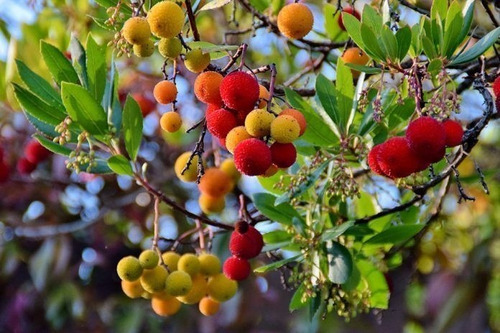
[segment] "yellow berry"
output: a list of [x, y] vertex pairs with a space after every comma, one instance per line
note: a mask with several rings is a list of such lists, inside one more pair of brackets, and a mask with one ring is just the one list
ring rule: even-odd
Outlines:
[[270, 134], [277, 142], [282, 143], [290, 143], [299, 137], [300, 131], [300, 126], [296, 119], [292, 116], [288, 115], [281, 115], [283, 116], [276, 117], [271, 124], [271, 129]]
[[177, 36], [181, 31], [184, 24], [185, 15], [181, 8], [174, 2], [170, 1], [161, 1], [154, 5], [149, 11], [147, 15], [147, 20], [149, 24], [151, 31], [155, 36], [165, 38], [171, 38]]
[[293, 3], [285, 6], [279, 11], [277, 22], [279, 31], [285, 36], [292, 39], [298, 39], [302, 38], [308, 34], [312, 29], [314, 20], [313, 15], [310, 9], [305, 5], [301, 3]]
[[232, 178], [234, 183], [237, 183], [240, 178], [241, 178], [241, 174], [237, 169], [233, 158], [228, 158], [223, 161], [220, 165], [220, 169], [225, 172]]
[[207, 281], [204, 275], [198, 274], [192, 277], [192, 287], [190, 291], [184, 296], [176, 297], [179, 301], [185, 304], [193, 304], [197, 303], [206, 295], [207, 289]]
[[163, 130], [168, 132], [173, 133], [178, 131], [182, 125], [182, 119], [178, 112], [172, 111], [163, 114], [160, 119], [160, 125]]
[[266, 87], [263, 87], [265, 86], [259, 84], [259, 108], [262, 109], [266, 107], [267, 105], [267, 100], [269, 99], [270, 95], [270, 94]]
[[184, 63], [186, 68], [190, 71], [194, 73], [199, 73], [203, 71], [209, 65], [210, 61], [210, 53], [203, 53], [201, 49], [195, 49], [186, 53]]
[[168, 277], [166, 281], [166, 290], [170, 295], [175, 296], [181, 296], [185, 295], [189, 292], [192, 287], [192, 280], [189, 274], [183, 271], [179, 270], [171, 273]]
[[221, 263], [219, 258], [212, 254], [204, 253], [199, 256], [200, 266], [200, 273], [202, 274], [212, 276], [210, 275], [215, 275], [221, 272]]
[[144, 271], [140, 279], [141, 284], [145, 291], [152, 293], [159, 292], [165, 289], [165, 285], [168, 274], [167, 270], [162, 266], [157, 266], [152, 269], [144, 270]]
[[179, 39], [177, 38], [163, 38], [159, 41], [158, 48], [160, 53], [163, 57], [168, 58], [176, 58], [181, 54], [182, 50], [182, 45]]
[[179, 260], [180, 256], [178, 253], [171, 251], [169, 251], [162, 254], [163, 263], [165, 264], [170, 272], [176, 271], [177, 269], [177, 264]]
[[252, 138], [253, 137], [249, 134], [244, 126], [238, 126], [234, 128], [227, 134], [225, 141], [225, 144], [227, 149], [230, 153], [234, 154], [234, 150], [239, 143], [244, 140]]
[[206, 194], [213, 197], [222, 197], [233, 189], [234, 185], [232, 180], [227, 173], [217, 168], [213, 167], [205, 170], [205, 174], [201, 177], [198, 187], [201, 193]]
[[146, 44], [149, 39], [151, 34], [150, 27], [147, 20], [142, 17], [130, 17], [125, 23], [122, 30], [122, 35], [127, 42], [131, 44]]
[[208, 295], [215, 300], [219, 302], [224, 302], [232, 298], [236, 294], [237, 290], [237, 282], [233, 280], [227, 278], [223, 273], [219, 273], [209, 279], [207, 286], [208, 291]]
[[217, 197], [213, 197], [202, 193], [199, 198], [199, 205], [201, 210], [207, 215], [212, 214], [220, 213], [225, 207], [225, 197], [223, 196]]
[[205, 297], [199, 301], [199, 310], [202, 314], [206, 316], [210, 316], [214, 315], [219, 311], [220, 307], [220, 303], [214, 300], [209, 297]]
[[141, 58], [150, 57], [154, 52], [154, 43], [152, 40], [148, 40], [146, 43], [142, 44], [134, 44], [133, 47], [133, 51], [136, 56]]
[[128, 256], [123, 258], [118, 262], [117, 267], [117, 273], [121, 280], [132, 281], [138, 280], [143, 271], [142, 267], [138, 259], [132, 256]]
[[178, 93], [176, 85], [172, 82], [167, 80], [165, 80], [158, 82], [155, 86], [153, 92], [153, 94], [157, 102], [163, 104], [169, 104], [176, 100], [177, 94]]
[[199, 272], [200, 268], [200, 263], [197, 256], [193, 254], [189, 253], [188, 253], [181, 256], [178, 262], [178, 270], [184, 271], [185, 272], [192, 276], [196, 275]]
[[198, 161], [199, 159], [197, 155], [194, 156], [188, 169], [182, 174], [182, 171], [185, 167], [191, 155], [191, 152], [185, 152], [178, 157], [175, 163], [174, 168], [176, 174], [179, 179], [185, 182], [193, 182], [197, 180], [197, 174]]
[[274, 115], [266, 110], [262, 109], [257, 109], [252, 111], [246, 116], [245, 121], [245, 129], [251, 136], [258, 137], [268, 136], [270, 134], [270, 130], [271, 124], [275, 117]]
[[133, 299], [141, 297], [144, 293], [145, 292], [139, 280], [133, 281], [128, 281], [125, 280], [121, 281], [121, 286], [124, 293], [128, 297]]
[[178, 312], [182, 304], [174, 297], [165, 293], [160, 293], [152, 296], [151, 303], [152, 308], [155, 313], [160, 316], [167, 316], [172, 315]]
[[151, 269], [157, 266], [159, 261], [159, 256], [156, 251], [149, 249], [142, 252], [139, 257], [139, 261], [141, 265], [144, 269]]

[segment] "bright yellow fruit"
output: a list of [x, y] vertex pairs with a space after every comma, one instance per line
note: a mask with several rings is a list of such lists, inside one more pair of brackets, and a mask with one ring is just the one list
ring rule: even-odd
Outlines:
[[142, 267], [138, 259], [132, 256], [128, 256], [123, 258], [118, 262], [117, 267], [117, 273], [121, 280], [132, 281], [138, 280], [143, 271]]
[[281, 115], [283, 116], [276, 117], [271, 124], [271, 128], [270, 133], [275, 140], [280, 143], [290, 143], [299, 137], [300, 131], [300, 126], [297, 120], [293, 116], [287, 115]]
[[236, 294], [237, 290], [237, 282], [233, 280], [228, 279], [223, 273], [220, 273], [210, 278], [207, 285], [208, 291], [209, 296], [215, 300], [219, 302], [224, 302], [232, 298]]
[[210, 53], [203, 53], [201, 49], [195, 49], [186, 53], [184, 63], [186, 68], [190, 71], [194, 73], [199, 73], [203, 71], [210, 63]]
[[253, 137], [249, 134], [244, 126], [238, 126], [234, 128], [227, 134], [225, 143], [227, 149], [230, 153], [234, 154], [234, 150], [238, 144], [239, 143], [244, 140], [252, 138]]
[[191, 253], [188, 253], [181, 256], [178, 262], [178, 270], [184, 271], [185, 272], [192, 276], [196, 275], [199, 272], [200, 268], [200, 264], [199, 260], [197, 256]]
[[212, 254], [204, 253], [199, 256], [200, 266], [200, 273], [202, 274], [212, 276], [210, 275], [215, 275], [221, 272], [221, 263], [219, 258]]
[[170, 1], [162, 1], [154, 5], [149, 11], [147, 15], [147, 20], [149, 24], [151, 31], [155, 36], [165, 38], [172, 38], [178, 35], [181, 31], [184, 24], [185, 15], [181, 8], [174, 2]]
[[157, 266], [152, 269], [144, 270], [144, 271], [140, 279], [141, 284], [145, 291], [150, 293], [154, 293], [159, 292], [165, 289], [165, 285], [168, 274], [167, 270], [162, 266]]
[[245, 129], [251, 136], [255, 137], [259, 137], [268, 136], [270, 133], [271, 124], [275, 117], [274, 115], [266, 110], [262, 109], [257, 109], [252, 111], [246, 116], [245, 121]]
[[179, 39], [177, 38], [162, 38], [159, 43], [158, 46], [159, 51], [162, 56], [166, 58], [176, 58], [181, 54], [182, 50], [182, 45]]
[[177, 264], [179, 260], [180, 256], [179, 254], [173, 251], [169, 251], [162, 254], [162, 258], [164, 263], [168, 268], [169, 271], [172, 272], [177, 270]]
[[197, 180], [197, 176], [198, 174], [197, 170], [198, 164], [198, 156], [196, 155], [194, 156], [188, 169], [182, 174], [182, 171], [185, 167], [191, 155], [191, 152], [185, 152], [178, 157], [175, 163], [174, 168], [176, 174], [179, 179], [185, 182], [193, 182]]
[[141, 265], [144, 269], [152, 269], [158, 265], [159, 260], [159, 256], [156, 251], [149, 249], [142, 252], [139, 257], [139, 261]]
[[225, 160], [220, 164], [220, 169], [225, 172], [232, 178], [234, 183], [237, 183], [240, 178], [241, 178], [241, 174], [237, 169], [233, 158], [229, 158]]
[[154, 43], [152, 40], [148, 40], [146, 43], [142, 44], [134, 44], [133, 47], [133, 51], [136, 56], [141, 58], [150, 57], [154, 52]]
[[220, 213], [225, 207], [225, 197], [223, 196], [217, 197], [213, 197], [203, 193], [200, 194], [199, 201], [200, 208], [206, 215]]
[[207, 280], [202, 274], [198, 274], [192, 277], [192, 287], [188, 294], [184, 296], [176, 297], [179, 301], [185, 304], [194, 304], [199, 302], [205, 295], [207, 291]]
[[125, 23], [122, 30], [122, 35], [127, 42], [131, 44], [139, 44], [139, 45], [147, 43], [149, 39], [151, 34], [150, 27], [147, 20], [143, 17], [130, 17]]
[[191, 276], [187, 273], [183, 271], [178, 270], [173, 272], [167, 277], [166, 284], [166, 290], [170, 295], [175, 296], [184, 296], [189, 292], [192, 287], [192, 281]]
[[176, 132], [181, 128], [182, 124], [182, 119], [178, 112], [172, 111], [163, 114], [160, 119], [160, 125], [163, 130], [172, 133]]

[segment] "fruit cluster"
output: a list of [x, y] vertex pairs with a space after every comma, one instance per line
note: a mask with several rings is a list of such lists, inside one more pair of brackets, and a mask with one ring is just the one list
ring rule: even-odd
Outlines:
[[492, 87], [493, 87], [493, 91], [495, 98], [495, 104], [497, 112], [498, 113], [500, 114], [500, 76], [498, 76], [494, 81]]
[[35, 170], [39, 163], [43, 162], [50, 156], [51, 152], [41, 145], [37, 140], [33, 139], [25, 146], [24, 151], [24, 156], [19, 159], [16, 166], [17, 170], [20, 174], [29, 174]]
[[463, 129], [460, 123], [449, 119], [442, 122], [428, 116], [423, 116], [409, 123], [405, 137], [394, 137], [381, 144], [374, 146], [368, 154], [368, 164], [371, 170], [376, 173], [391, 178], [401, 178], [406, 177], [416, 172], [423, 171], [432, 163], [440, 161], [444, 156], [446, 147], [453, 147], [461, 144], [463, 135]]
[[229, 247], [232, 257], [230, 257], [224, 262], [223, 271], [226, 277], [232, 280], [240, 281], [246, 279], [249, 275], [251, 271], [251, 267], [248, 260], [253, 258], [260, 254], [264, 244], [262, 235], [256, 228], [244, 221], [240, 221], [235, 224], [235, 229], [232, 233], [230, 238]]
[[179, 311], [181, 304], [198, 304], [200, 312], [208, 317], [217, 313], [221, 303], [230, 300], [237, 292], [237, 283], [229, 279], [222, 273], [220, 260], [213, 254], [203, 253], [198, 256], [190, 253], [180, 255], [172, 251], [165, 252], [160, 257], [155, 250], [144, 250], [139, 257], [128, 256], [121, 259], [117, 266], [117, 273], [120, 278], [123, 292], [130, 298], [142, 298], [151, 299], [151, 305], [154, 312], [161, 316], [172, 315]]

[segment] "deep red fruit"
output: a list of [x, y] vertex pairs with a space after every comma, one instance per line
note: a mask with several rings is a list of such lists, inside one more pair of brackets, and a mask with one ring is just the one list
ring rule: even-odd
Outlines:
[[401, 178], [406, 177], [415, 172], [423, 170], [428, 164], [417, 156], [411, 148], [410, 149], [409, 143], [405, 137], [395, 137], [390, 139], [381, 145], [380, 145], [377, 162], [382, 172], [390, 178]]
[[496, 98], [495, 101], [496, 111], [499, 115], [500, 113], [500, 98]]
[[27, 160], [32, 163], [37, 164], [45, 160], [50, 156], [51, 152], [44, 147], [36, 140], [32, 140], [25, 146], [24, 153], [24, 154]]
[[350, 6], [345, 6], [347, 7], [344, 7], [341, 14], [338, 19], [338, 22], [341, 29], [345, 31], [346, 29], [343, 22], [343, 13], [347, 13], [352, 15], [359, 20], [361, 19], [360, 13]]
[[239, 258], [234, 256], [227, 259], [224, 263], [223, 267], [223, 271], [226, 277], [232, 280], [240, 281], [246, 279], [249, 275], [251, 270], [250, 263], [245, 259]]
[[498, 97], [500, 96], [500, 76], [498, 76], [494, 81], [492, 87], [493, 87], [493, 91], [495, 96]]
[[464, 132], [462, 127], [460, 123], [454, 120], [452, 120], [448, 119], [443, 122], [443, 126], [445, 131], [445, 136], [446, 146], [448, 147], [452, 147], [457, 146], [461, 144]]
[[16, 166], [17, 171], [21, 174], [25, 175], [29, 174], [35, 170], [37, 166], [37, 165], [31, 162], [27, 159], [23, 157], [24, 158], [19, 159]]
[[250, 138], [239, 143], [234, 150], [234, 159], [236, 167], [243, 174], [251, 176], [261, 175], [265, 173], [272, 163], [272, 157], [270, 149], [263, 141], [254, 138]]
[[208, 116], [213, 112], [221, 108], [222, 106], [214, 104], [207, 104], [207, 107], [205, 112], [205, 116]]
[[230, 130], [237, 126], [237, 122], [235, 117], [232, 112], [224, 109], [219, 109], [212, 112], [207, 116], [206, 115], [207, 127], [208, 131], [214, 136], [220, 138], [225, 138]]
[[219, 144], [222, 148], [227, 149], [226, 146], [226, 139], [224, 138], [219, 138]]
[[0, 147], [0, 161], [3, 161], [4, 156], [4, 152], [3, 148]]
[[382, 170], [379, 165], [378, 161], [378, 157], [382, 143], [378, 145], [374, 146], [370, 151], [368, 155], [367, 160], [369, 166], [372, 171], [379, 175], [385, 176], [384, 172]]
[[236, 71], [227, 75], [221, 82], [220, 89], [221, 98], [226, 106], [232, 109], [240, 111], [252, 111], [259, 98], [259, 86], [257, 81], [254, 76], [241, 71]]
[[9, 166], [2, 160], [0, 160], [0, 183], [3, 183], [7, 181], [9, 177], [10, 171]]
[[147, 97], [140, 93], [133, 93], [132, 96], [138, 104], [140, 107], [143, 117], [147, 116], [148, 115], [153, 111], [155, 110], [157, 104], [156, 103], [153, 99]]
[[428, 162], [433, 163], [437, 162], [443, 158], [445, 154], [446, 137], [444, 127], [439, 121], [427, 116], [423, 116], [410, 123], [406, 132], [406, 137], [411, 148], [419, 158]]
[[275, 142], [270, 147], [272, 159], [272, 163], [276, 164], [280, 168], [287, 168], [294, 164], [296, 160], [297, 154], [295, 146], [291, 143], [287, 143], [283, 144], [281, 143]]
[[232, 232], [229, 243], [229, 249], [232, 255], [241, 258], [246, 259], [250, 259], [255, 257], [260, 253], [262, 249], [264, 244], [262, 234], [256, 229], [254, 227], [243, 221], [241, 221], [235, 224], [235, 231]]

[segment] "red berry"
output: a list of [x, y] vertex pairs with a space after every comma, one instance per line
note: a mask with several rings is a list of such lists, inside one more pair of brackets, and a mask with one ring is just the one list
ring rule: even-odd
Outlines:
[[219, 138], [218, 141], [219, 139], [219, 144], [222, 148], [227, 149], [226, 146], [226, 139], [224, 138]]
[[379, 165], [378, 160], [379, 153], [382, 146], [382, 143], [378, 145], [374, 146], [370, 151], [368, 155], [367, 160], [369, 166], [372, 171], [379, 175], [385, 176], [384, 172], [382, 170]]
[[258, 83], [254, 76], [241, 71], [236, 71], [227, 75], [221, 82], [220, 89], [221, 98], [226, 106], [232, 109], [240, 111], [251, 111], [254, 107], [259, 98], [259, 92], [260, 92]]
[[496, 98], [495, 101], [496, 112], [499, 114], [500, 114], [500, 98]]
[[3, 148], [0, 147], [0, 161], [3, 161], [4, 156], [4, 152]]
[[236, 168], [243, 174], [251, 176], [261, 175], [265, 173], [272, 163], [272, 157], [270, 148], [262, 141], [254, 138], [250, 138], [242, 141], [237, 145], [234, 151], [234, 157]]
[[361, 19], [360, 13], [350, 6], [345, 6], [347, 7], [344, 7], [341, 14], [338, 19], [338, 23], [341, 29], [345, 31], [346, 29], [343, 22], [343, 13], [347, 13], [352, 15], [359, 20]]
[[419, 158], [410, 147], [408, 142], [405, 137], [395, 137], [390, 139], [381, 145], [380, 145], [377, 162], [382, 172], [390, 178], [401, 178], [406, 177], [415, 172], [425, 169], [424, 166], [426, 167], [426, 162]]
[[36, 140], [32, 140], [25, 146], [24, 153], [26, 159], [30, 162], [34, 164], [37, 164], [47, 159], [50, 155], [50, 151], [48, 150], [44, 147]]
[[224, 263], [223, 267], [223, 271], [226, 277], [232, 280], [240, 281], [246, 279], [249, 275], [251, 270], [250, 263], [245, 259], [239, 258], [234, 256], [227, 259]]
[[24, 158], [19, 159], [16, 166], [17, 171], [21, 174], [25, 175], [29, 174], [35, 170], [37, 166], [38, 165], [31, 162], [27, 159], [23, 157]]
[[155, 101], [150, 98], [147, 97], [140, 93], [133, 93], [132, 96], [138, 104], [140, 107], [143, 117], [147, 116], [148, 115], [153, 111], [155, 110], [156, 106], [157, 105]]
[[225, 138], [230, 130], [237, 126], [237, 122], [235, 117], [232, 112], [224, 109], [219, 109], [212, 112], [207, 116], [206, 115], [207, 125], [208, 131], [214, 136], [220, 138]]
[[235, 227], [235, 231], [232, 232], [229, 243], [229, 249], [231, 253], [235, 256], [246, 259], [250, 259], [257, 256], [261, 251], [264, 245], [263, 238], [260, 232], [252, 226], [245, 222], [240, 220]]
[[448, 120], [450, 119], [443, 121], [443, 125], [445, 132], [446, 142], [446, 146], [448, 147], [452, 147], [457, 146], [461, 144], [464, 132], [462, 127], [460, 123], [454, 120]]
[[280, 168], [287, 168], [294, 164], [296, 160], [297, 154], [295, 146], [291, 143], [286, 143], [284, 144], [276, 142], [270, 146], [272, 161], [273, 163]]
[[7, 181], [9, 177], [10, 171], [9, 166], [2, 160], [0, 160], [0, 183], [3, 183]]
[[494, 81], [492, 87], [493, 87], [493, 91], [495, 96], [498, 97], [500, 96], [500, 76], [498, 76]]
[[207, 107], [205, 112], [205, 116], [208, 116], [213, 112], [219, 109], [221, 109], [222, 106], [221, 105], [213, 104], [207, 104]]
[[443, 158], [445, 154], [445, 149], [446, 139], [444, 127], [439, 121], [427, 116], [423, 116], [410, 123], [406, 132], [406, 137], [411, 148], [419, 158], [428, 162], [433, 163], [437, 162]]

